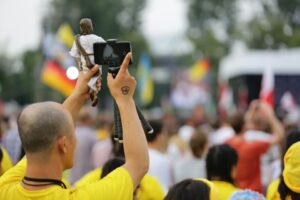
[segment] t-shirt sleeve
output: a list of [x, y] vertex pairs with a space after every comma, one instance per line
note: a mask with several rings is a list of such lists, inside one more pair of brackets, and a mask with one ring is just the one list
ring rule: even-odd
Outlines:
[[69, 52], [72, 57], [79, 58], [80, 57], [77, 46], [75, 42], [74, 40], [73, 45], [70, 51]]
[[[122, 167], [119, 167], [104, 178], [96, 182], [87, 185], [83, 187], [78, 188], [73, 194], [79, 198], [85, 198], [91, 200], [132, 200], [133, 198], [133, 182], [131, 176], [130, 176], [128, 171]], [[78, 198], [73, 198], [76, 199]]]
[[14, 182], [19, 182], [23, 178], [25, 174], [26, 164], [26, 160], [24, 157], [22, 160], [13, 167], [3, 174], [0, 179], [0, 187], [6, 184]]

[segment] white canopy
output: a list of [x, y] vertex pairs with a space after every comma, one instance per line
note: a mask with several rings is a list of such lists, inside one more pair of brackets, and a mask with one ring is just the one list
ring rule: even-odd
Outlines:
[[234, 77], [241, 75], [258, 74], [262, 74], [264, 70], [265, 66], [269, 65], [273, 68], [274, 74], [296, 75], [300, 75], [300, 48], [294, 48], [296, 49], [272, 50], [249, 50], [228, 55], [221, 61], [220, 65], [219, 76], [219, 80], [227, 80]]

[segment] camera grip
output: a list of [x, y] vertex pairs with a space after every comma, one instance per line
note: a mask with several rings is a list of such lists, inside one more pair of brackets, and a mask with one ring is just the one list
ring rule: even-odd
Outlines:
[[114, 102], [114, 140], [121, 142], [122, 142], [123, 138], [122, 132], [123, 132], [122, 128], [122, 124], [120, 116], [119, 109], [117, 105], [115, 99]]
[[144, 117], [138, 106], [136, 106], [136, 109], [140, 120], [144, 131], [146, 134], [151, 134], [153, 133], [153, 129], [146, 119]]

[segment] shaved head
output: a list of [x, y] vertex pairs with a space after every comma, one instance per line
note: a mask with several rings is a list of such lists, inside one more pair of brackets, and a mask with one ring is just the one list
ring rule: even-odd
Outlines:
[[53, 102], [43, 102], [41, 103], [37, 103], [27, 106], [21, 113], [18, 119], [18, 126], [19, 132], [23, 147], [26, 153], [37, 153], [49, 150], [53, 145], [55, 140], [60, 136], [65, 135], [69, 135], [72, 130], [72, 126], [73, 126], [70, 114], [61, 106], [63, 105]]

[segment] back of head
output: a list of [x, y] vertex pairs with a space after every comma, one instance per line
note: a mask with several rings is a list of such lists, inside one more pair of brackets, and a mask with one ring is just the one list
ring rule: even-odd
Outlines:
[[253, 125], [255, 129], [256, 130], [257, 130], [269, 133], [271, 129], [270, 130], [270, 126], [268, 122], [264, 116], [259, 115], [255, 115], [252, 120]]
[[209, 200], [210, 198], [210, 187], [205, 183], [201, 181], [190, 179], [186, 179], [174, 185], [169, 191], [165, 198], [165, 200]]
[[120, 167], [125, 164], [125, 159], [121, 157], [116, 157], [114, 158], [113, 158], [107, 161], [104, 165], [102, 171], [100, 179], [101, 178], [102, 179], [103, 178], [111, 172], [117, 168]]
[[50, 149], [53, 145], [55, 140], [60, 136], [69, 134], [73, 125], [70, 116], [67, 115], [67, 111], [64, 111], [60, 106], [62, 105], [52, 102], [44, 102], [42, 103], [36, 103], [28, 106], [23, 110], [18, 118], [18, 128], [23, 148], [26, 153], [38, 153], [46, 151]]
[[237, 113], [229, 117], [228, 122], [229, 120], [229, 123], [234, 130], [236, 134], [239, 134], [243, 132], [244, 126], [245, 124], [244, 115], [240, 113]]
[[193, 154], [195, 158], [201, 158], [203, 154], [207, 144], [207, 137], [205, 133], [201, 130], [196, 130], [194, 134], [192, 136], [190, 140], [190, 147]]
[[78, 125], [82, 125], [89, 126], [93, 125], [95, 121], [96, 115], [94, 112], [91, 107], [86, 107], [88, 106], [84, 107], [79, 111], [79, 112], [77, 120]]
[[285, 152], [295, 143], [300, 141], [300, 131], [296, 130], [289, 132], [287, 137], [286, 139]]
[[85, 35], [91, 34], [93, 32], [93, 28], [92, 21], [90, 18], [84, 18], [80, 20], [80, 34]]
[[161, 121], [157, 120], [150, 120], [149, 123], [151, 125], [153, 129], [153, 133], [151, 134], [146, 134], [146, 138], [149, 143], [150, 141], [150, 143], [155, 141], [160, 134], [162, 134], [163, 129], [163, 125]]
[[218, 180], [227, 182], [231, 183], [235, 183], [232, 176], [232, 172], [233, 168], [237, 165], [238, 158], [238, 154], [237, 153], [233, 148], [226, 144], [221, 144], [223, 145], [217, 145], [210, 148], [207, 155], [206, 160], [206, 164], [207, 178], [210, 180]]

